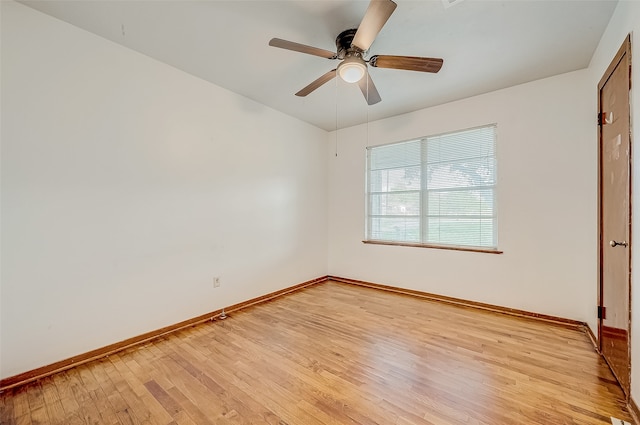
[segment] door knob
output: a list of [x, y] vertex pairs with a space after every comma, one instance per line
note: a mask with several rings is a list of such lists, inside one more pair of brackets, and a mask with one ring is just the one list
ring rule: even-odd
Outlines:
[[622, 246], [627, 247], [628, 245], [629, 244], [625, 241], [619, 242], [612, 240], [609, 243], [611, 247]]

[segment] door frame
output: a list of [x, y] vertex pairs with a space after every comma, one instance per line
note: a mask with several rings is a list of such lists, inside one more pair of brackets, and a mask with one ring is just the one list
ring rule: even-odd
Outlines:
[[[622, 59], [626, 54], [629, 62], [629, 86], [631, 90], [631, 69], [632, 65], [631, 46], [631, 34], [629, 34], [616, 54], [598, 84], [598, 199], [598, 282], [597, 303], [599, 310], [603, 307], [603, 249], [604, 245], [603, 234], [603, 209], [602, 160], [603, 142], [602, 133], [603, 123], [601, 123], [602, 112], [602, 89]], [[628, 261], [629, 266], [628, 285], [629, 290], [628, 321], [629, 377], [629, 388], [622, 388], [628, 400], [630, 399], [631, 365], [631, 304], [632, 265], [631, 260], [632, 246], [632, 213], [633, 195], [632, 186], [633, 168], [632, 164], [633, 152], [631, 119], [632, 113], [631, 109], [632, 105], [630, 97], [629, 102], [629, 150], [628, 177], [629, 181], [628, 194], [629, 198], [628, 213], [629, 220]], [[598, 315], [598, 340], [597, 349], [602, 355], [602, 325], [603, 319]], [[608, 360], [604, 357], [608, 365]]]

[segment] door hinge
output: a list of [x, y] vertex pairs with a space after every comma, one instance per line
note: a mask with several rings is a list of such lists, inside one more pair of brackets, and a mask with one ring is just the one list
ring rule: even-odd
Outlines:
[[600, 319], [606, 319], [606, 307], [602, 306], [598, 306], [597, 309], [597, 318]]
[[601, 126], [607, 124], [612, 124], [614, 121], [614, 117], [613, 112], [602, 112], [597, 115], [598, 126]]

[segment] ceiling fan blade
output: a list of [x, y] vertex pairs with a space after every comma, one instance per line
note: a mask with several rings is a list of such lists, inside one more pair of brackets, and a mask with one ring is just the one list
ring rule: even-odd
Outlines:
[[333, 69], [320, 77], [296, 93], [295, 95], [302, 97], [306, 96], [318, 88], [332, 79], [336, 77], [336, 69]]
[[443, 59], [434, 58], [403, 56], [381, 55], [376, 55], [370, 58], [369, 63], [372, 67], [399, 69], [426, 72], [437, 73], [441, 68], [443, 64]]
[[336, 59], [337, 57], [336, 53], [327, 50], [314, 47], [281, 39], [277, 38], [274, 38], [269, 41], [269, 45], [275, 47], [304, 53], [317, 56], [323, 57], [329, 59]]
[[367, 72], [365, 77], [362, 78], [358, 83], [361, 90], [364, 96], [367, 101], [368, 105], [372, 105], [377, 103], [381, 101], [381, 98], [377, 89], [373, 82], [369, 73]]
[[366, 52], [370, 47], [378, 34], [398, 5], [391, 0], [371, 0], [366, 12], [360, 24], [352, 42], [352, 46], [354, 46]]

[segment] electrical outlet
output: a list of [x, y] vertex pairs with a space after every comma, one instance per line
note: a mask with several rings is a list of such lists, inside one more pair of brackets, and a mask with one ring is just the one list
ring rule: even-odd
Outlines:
[[219, 287], [220, 287], [220, 278], [218, 277], [214, 277], [213, 280], [213, 284], [214, 288]]

